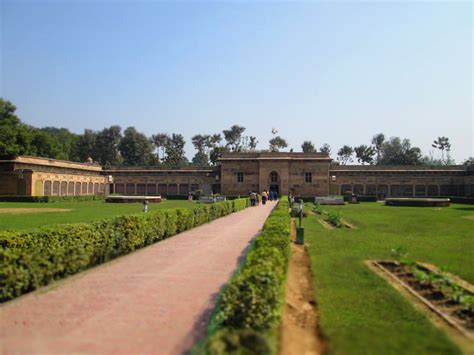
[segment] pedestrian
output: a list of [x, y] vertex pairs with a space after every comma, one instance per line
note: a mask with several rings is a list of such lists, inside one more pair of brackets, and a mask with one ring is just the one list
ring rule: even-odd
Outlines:
[[143, 203], [143, 212], [146, 213], [148, 212], [148, 206], [149, 202], [146, 200], [144, 200]]
[[252, 191], [250, 191], [250, 202], [251, 206], [255, 206], [255, 202], [256, 194]]
[[269, 200], [272, 201], [273, 201], [274, 193], [273, 195], [273, 190], [270, 190], [269, 195]]
[[262, 195], [262, 204], [265, 205], [268, 198], [268, 195], [266, 190], [263, 190]]
[[273, 195], [274, 199], [274, 200], [278, 200], [278, 192], [276, 191], [274, 191], [274, 197]]

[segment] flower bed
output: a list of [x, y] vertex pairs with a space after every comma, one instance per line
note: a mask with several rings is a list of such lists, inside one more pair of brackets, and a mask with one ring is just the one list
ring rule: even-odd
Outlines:
[[0, 232], [0, 300], [5, 301], [48, 284], [53, 281], [67, 276], [154, 243], [183, 231], [245, 208], [249, 206], [249, 199], [241, 199], [208, 205], [197, 203], [195, 209], [185, 209], [179, 208], [132, 215], [127, 215], [91, 223], [72, 224], [24, 231], [8, 231]]
[[466, 337], [474, 341], [474, 298], [473, 287], [465, 281], [444, 272], [439, 271], [434, 267], [410, 261], [373, 261], [372, 263], [384, 272], [418, 298], [428, 307], [452, 326], [459, 330]]

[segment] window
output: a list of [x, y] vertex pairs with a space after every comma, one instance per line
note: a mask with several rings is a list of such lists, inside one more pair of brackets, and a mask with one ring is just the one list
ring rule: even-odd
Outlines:
[[312, 173], [310, 172], [306, 172], [305, 175], [305, 183], [312, 183]]
[[242, 172], [237, 172], [237, 182], [239, 183], [243, 183], [244, 179], [244, 173]]

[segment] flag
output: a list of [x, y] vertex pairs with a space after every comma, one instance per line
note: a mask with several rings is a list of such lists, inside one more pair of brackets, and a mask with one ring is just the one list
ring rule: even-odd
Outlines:
[[271, 132], [273, 133], [271, 134], [275, 134], [279, 132], [278, 131], [277, 129], [273, 127]]

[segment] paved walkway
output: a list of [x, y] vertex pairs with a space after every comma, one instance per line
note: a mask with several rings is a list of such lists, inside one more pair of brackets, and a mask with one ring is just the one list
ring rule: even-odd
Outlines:
[[150, 354], [177, 354], [187, 352], [195, 342], [203, 337], [220, 289], [225, 284], [236, 269], [250, 242], [259, 231], [274, 206], [274, 202], [263, 206], [253, 207], [219, 219], [75, 276], [0, 306], [0, 354], [31, 353]]

